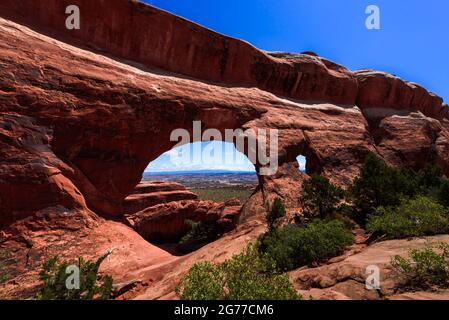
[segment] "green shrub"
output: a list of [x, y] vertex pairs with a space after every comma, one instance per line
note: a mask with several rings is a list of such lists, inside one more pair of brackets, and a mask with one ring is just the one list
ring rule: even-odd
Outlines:
[[430, 178], [425, 175], [421, 176], [413, 170], [407, 169], [402, 169], [398, 170], [390, 167], [381, 159], [377, 155], [370, 153], [367, 157], [358, 176], [354, 180], [348, 191], [358, 212], [358, 221], [361, 225], [365, 225], [367, 216], [374, 213], [377, 207], [398, 206], [402, 198], [413, 197], [422, 192], [422, 181]]
[[393, 268], [399, 275], [403, 277], [405, 281], [404, 286], [410, 288], [428, 290], [426, 289], [445, 288], [449, 287], [449, 244], [442, 243], [434, 248], [427, 248], [419, 250], [411, 250], [407, 258], [396, 256], [392, 259], [391, 264]]
[[273, 203], [271, 210], [267, 213], [267, 217], [266, 217], [269, 230], [271, 231], [275, 229], [280, 219], [284, 217], [286, 213], [285, 208], [280, 198], [276, 198]]
[[399, 201], [400, 203], [401, 198], [406, 197], [412, 198], [419, 194], [425, 195], [430, 187], [430, 181], [425, 181], [431, 178], [421, 174], [426, 174], [422, 170], [417, 172], [412, 169], [408, 168], [402, 168], [400, 169], [393, 169], [393, 185], [400, 189], [396, 189], [396, 194], [400, 194]]
[[367, 227], [368, 231], [386, 235], [389, 239], [397, 239], [417, 236], [434, 235], [449, 232], [449, 215], [448, 210], [438, 203], [430, 198], [424, 196], [420, 196], [415, 199], [403, 199], [399, 207], [389, 207], [385, 208], [381, 207], [377, 210], [376, 215], [369, 217]]
[[441, 204], [447, 207], [449, 207], [449, 180], [445, 179], [446, 180], [443, 180], [440, 186], [438, 193], [438, 198]]
[[287, 275], [281, 275], [277, 273], [272, 262], [266, 257], [260, 254], [254, 246], [250, 244], [243, 252], [220, 264], [214, 264], [207, 262], [198, 263], [193, 266], [179, 284], [176, 290], [177, 294], [184, 300], [290, 300], [301, 299], [292, 286]]
[[312, 175], [311, 178], [303, 183], [302, 191], [300, 201], [302, 205], [304, 214], [313, 217], [318, 216], [324, 219], [334, 213], [337, 209], [337, 207], [344, 195], [343, 190], [338, 187], [333, 185], [327, 178], [317, 175]]
[[2, 266], [0, 266], [0, 284], [1, 284], [7, 281], [8, 280], [8, 276], [6, 272], [4, 271], [4, 267]]
[[384, 161], [379, 158], [374, 154], [370, 153], [367, 157], [361, 169], [359, 174], [355, 179], [350, 189], [350, 192], [358, 209], [364, 212], [372, 212], [375, 208], [387, 203], [388, 205], [395, 204], [396, 194], [397, 190], [394, 190], [391, 182], [392, 169], [387, 166]]
[[[91, 300], [95, 299], [104, 300], [111, 298], [112, 288], [112, 278], [107, 275], [99, 275], [98, 270], [101, 264], [110, 253], [107, 253], [94, 262], [79, 258], [77, 262], [73, 262], [65, 261], [60, 263], [57, 256], [50, 259], [45, 262], [39, 275], [40, 280], [44, 283], [37, 297], [40, 300]], [[80, 289], [67, 289], [66, 282], [72, 273], [67, 273], [67, 268], [71, 265], [76, 265], [79, 269], [79, 278]]]
[[344, 251], [345, 247], [351, 244], [353, 240], [351, 232], [347, 229], [341, 221], [334, 220], [330, 221], [324, 221], [317, 219], [303, 227], [292, 225], [288, 225], [273, 232], [264, 234], [259, 238], [258, 245], [260, 251], [266, 254], [275, 261], [277, 268], [283, 271], [291, 270], [306, 265], [324, 260], [339, 255]]
[[179, 243], [184, 245], [187, 244], [197, 244], [206, 243], [214, 240], [218, 238], [219, 234], [217, 227], [216, 221], [205, 221], [197, 222], [190, 220], [186, 220], [186, 222], [190, 227], [190, 231], [186, 235], [182, 237]]

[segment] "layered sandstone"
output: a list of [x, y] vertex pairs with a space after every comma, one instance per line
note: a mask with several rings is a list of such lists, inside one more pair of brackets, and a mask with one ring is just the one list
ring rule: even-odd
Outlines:
[[239, 215], [242, 206], [238, 200], [231, 200], [225, 203], [218, 204], [211, 201], [193, 200], [185, 200], [181, 201], [170, 202], [150, 207], [144, 210], [125, 216], [127, 223], [143, 237], [149, 241], [166, 242], [174, 242], [178, 240], [189, 231], [189, 225], [185, 222], [189, 220], [197, 222], [206, 221], [215, 221], [218, 225], [220, 235], [233, 229], [237, 222]]

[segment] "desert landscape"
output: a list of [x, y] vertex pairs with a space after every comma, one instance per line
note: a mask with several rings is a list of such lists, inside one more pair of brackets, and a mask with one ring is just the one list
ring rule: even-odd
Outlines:
[[[66, 299], [75, 297], [59, 286], [58, 269], [80, 260], [98, 262], [82, 265], [98, 278], [88, 295], [78, 290], [76, 297], [126, 300], [277, 299], [354, 300], [449, 300], [449, 108], [442, 98], [421, 86], [384, 72], [366, 69], [354, 71], [311, 52], [294, 53], [262, 51], [241, 40], [228, 37], [147, 4], [132, 0], [1, 0], [0, 5], [0, 299]], [[191, 132], [195, 121], [222, 134], [227, 130], [277, 131], [277, 171], [271, 175], [260, 174], [266, 163], [254, 162], [257, 173], [202, 172], [178, 174], [144, 174], [147, 165], [176, 145], [170, 134], [178, 128]], [[67, 6], [76, 5], [82, 11], [81, 29], [66, 30]], [[297, 156], [307, 158], [306, 169], [300, 171]], [[249, 144], [244, 152], [251, 159]]]

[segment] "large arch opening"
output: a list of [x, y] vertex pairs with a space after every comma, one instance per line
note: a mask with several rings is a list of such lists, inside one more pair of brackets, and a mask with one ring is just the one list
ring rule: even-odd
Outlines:
[[217, 239], [237, 225], [243, 206], [251, 196], [259, 185], [259, 179], [255, 168], [246, 155], [238, 151], [233, 143], [218, 141], [204, 141], [185, 144], [171, 149], [149, 163], [142, 176], [142, 180], [131, 195], [125, 199], [124, 207], [127, 211], [127, 219], [134, 229], [148, 241], [176, 255], [183, 255]]
[[243, 203], [248, 199], [258, 184], [258, 180], [255, 167], [244, 154], [238, 151], [232, 143], [220, 141], [206, 141], [204, 142], [195, 142], [176, 147], [162, 154], [158, 158], [151, 162], [145, 170], [142, 177], [142, 183], [161, 182], [169, 182], [178, 183], [186, 187], [187, 190], [197, 194], [200, 199], [221, 202], [236, 198]]

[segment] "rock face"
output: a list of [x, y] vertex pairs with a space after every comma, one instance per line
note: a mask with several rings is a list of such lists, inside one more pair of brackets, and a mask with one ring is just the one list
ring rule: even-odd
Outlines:
[[[134, 0], [91, 1], [87, 0], [52, 0], [44, 3], [36, 0], [3, 0], [0, 8], [2, 15], [30, 25], [59, 38], [76, 44], [89, 45], [119, 57], [154, 67], [209, 81], [229, 83], [251, 87], [255, 86], [273, 93], [302, 100], [322, 101], [342, 104], [357, 105], [362, 108], [369, 107], [384, 107], [423, 111], [431, 116], [448, 117], [448, 111], [442, 107], [442, 99], [429, 93], [421, 87], [383, 73], [368, 71], [352, 73], [340, 65], [314, 55], [281, 53], [266, 54], [247, 43], [218, 34], [188, 21]], [[67, 16], [63, 14], [70, 5], [77, 5], [81, 12], [83, 28], [67, 32], [65, 21]]]
[[[101, 246], [89, 249], [99, 231], [111, 225], [110, 217], [120, 221], [127, 212], [126, 220], [150, 234], [162, 229], [170, 237], [178, 235], [183, 226], [178, 218], [206, 214], [210, 209], [185, 191], [176, 190], [154, 191], [137, 186], [148, 163], [173, 147], [178, 141], [170, 141], [171, 131], [181, 128], [192, 131], [193, 121], [201, 121], [203, 129], [214, 128], [222, 133], [226, 129], [277, 129], [279, 137], [279, 168], [273, 176], [259, 176], [260, 186], [243, 208], [239, 221], [241, 225], [231, 239], [239, 245], [218, 243], [211, 245], [219, 257], [221, 248], [229, 248], [227, 255], [240, 249], [249, 233], [253, 236], [262, 229], [260, 218], [275, 196], [284, 198], [288, 208], [296, 207], [300, 188], [307, 175], [298, 172], [296, 157], [301, 154], [307, 157], [307, 172], [323, 174], [344, 187], [356, 175], [368, 152], [375, 152], [392, 165], [420, 167], [429, 162], [437, 162], [449, 176], [449, 109], [440, 98], [419, 86], [384, 73], [363, 70], [352, 72], [342, 66], [312, 54], [265, 53], [242, 41], [226, 37], [152, 7], [129, 0], [19, 0], [1, 0], [0, 8], [0, 249], [6, 248], [17, 261], [26, 261], [31, 254], [38, 262], [52, 254], [62, 253], [95, 255], [107, 245], [130, 248], [135, 240], [150, 252], [171, 260], [141, 238], [130, 228], [114, 224], [115, 233], [104, 233]], [[159, 262], [147, 256], [141, 261], [134, 249], [130, 250], [128, 264], [147, 270], [135, 274], [148, 276]], [[65, 7], [77, 4], [81, 11], [81, 30], [65, 29]], [[218, 217], [225, 225], [234, 219], [235, 210], [231, 207], [219, 209]], [[126, 259], [119, 255], [108, 270], [117, 274]], [[33, 266], [24, 263], [25, 268], [11, 272], [20, 276], [31, 272]], [[73, 242], [81, 235], [85, 236], [78, 246]], [[181, 195], [193, 198], [179, 202]], [[147, 294], [142, 297], [161, 297], [162, 295]], [[165, 203], [144, 209], [161, 201]], [[159, 279], [163, 272], [153, 276]]]
[[208, 221], [217, 223], [217, 233], [222, 234], [231, 230], [236, 226], [242, 206], [239, 200], [229, 200], [223, 203], [217, 203], [210, 201], [205, 201], [199, 200], [197, 195], [189, 191], [182, 184], [171, 182], [142, 182], [137, 185], [132, 194], [125, 199], [123, 205], [123, 212], [125, 215], [125, 222], [148, 241], [165, 242], [176, 242], [190, 230], [186, 220], [198, 222]]
[[414, 111], [419, 111], [427, 116], [438, 119], [449, 119], [449, 110], [440, 97], [430, 93], [425, 89], [417, 84], [408, 82], [394, 76], [382, 72], [378, 72], [370, 70], [361, 70], [354, 73], [357, 79], [358, 85], [358, 92], [356, 104], [363, 109], [378, 108], [383, 108], [395, 110]]
[[216, 221], [222, 234], [233, 229], [237, 222], [239, 215], [242, 206], [238, 200], [231, 200], [225, 203], [218, 204], [211, 201], [189, 200], [172, 202], [150, 207], [139, 212], [126, 216], [126, 220], [132, 228], [136, 230], [141, 236], [150, 241], [167, 242], [171, 242], [179, 240], [189, 229], [186, 220], [198, 221]]
[[183, 186], [180, 184], [172, 182], [143, 182], [138, 184], [131, 195], [125, 198], [123, 205], [123, 214], [132, 214], [153, 206], [174, 201], [189, 200], [193, 200], [198, 198], [197, 195], [189, 191]]

